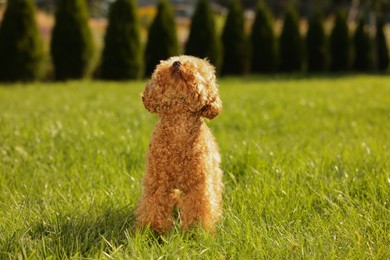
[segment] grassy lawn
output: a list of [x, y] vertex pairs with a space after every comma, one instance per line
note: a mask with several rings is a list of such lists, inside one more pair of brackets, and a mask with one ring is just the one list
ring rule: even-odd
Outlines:
[[333, 78], [228, 78], [220, 81], [221, 96], [224, 103], [224, 112], [209, 123], [222, 151], [225, 189], [224, 198], [224, 216], [215, 235], [208, 235], [200, 230], [184, 233], [177, 229], [161, 237], [156, 237], [150, 232], [134, 232], [132, 227], [134, 222], [133, 211], [140, 192], [146, 150], [156, 118], [145, 110], [140, 100], [144, 82], [114, 83], [90, 82], [74, 82], [58, 84], [36, 84], [0, 87], [0, 259], [17, 258], [144, 258], [196, 258], [232, 259], [345, 258], [359, 259], [366, 258], [384, 259], [390, 256], [390, 77], [372, 76], [345, 76]]

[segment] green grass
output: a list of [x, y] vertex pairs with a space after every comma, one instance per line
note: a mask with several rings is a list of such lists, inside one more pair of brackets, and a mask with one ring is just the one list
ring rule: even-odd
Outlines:
[[378, 76], [345, 76], [334, 78], [228, 78], [220, 81], [220, 90], [224, 105], [224, 112], [209, 124], [219, 144], [223, 159], [225, 191], [224, 196], [224, 216], [215, 235], [209, 235], [200, 230], [184, 233], [177, 229], [161, 237], [154, 236], [151, 232], [133, 232], [134, 210], [140, 191], [146, 150], [156, 118], [144, 109], [139, 96], [143, 89], [143, 82], [115, 83], [89, 82], [74, 82], [59, 84], [32, 84], [0, 87], [0, 259], [17, 258], [140, 258], [144, 259], [171, 258], [257, 259], [320, 258], [385, 259], [390, 257], [390, 89], [389, 78]]

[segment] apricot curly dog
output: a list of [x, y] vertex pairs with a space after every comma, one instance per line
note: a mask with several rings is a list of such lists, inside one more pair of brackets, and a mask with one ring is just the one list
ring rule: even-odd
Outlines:
[[136, 227], [150, 226], [154, 231], [161, 233], [168, 231], [174, 224], [174, 208], [178, 210], [179, 222], [183, 229], [200, 224], [208, 231], [214, 231], [216, 221], [220, 218], [222, 211], [222, 172], [219, 166], [221, 159], [215, 139], [202, 118], [212, 119], [222, 111], [222, 103], [219, 97], [214, 68], [208, 61], [190, 56], [177, 56], [161, 62], [156, 68], [151, 79], [146, 85], [142, 98], [144, 105], [149, 112], [157, 114], [159, 121], [155, 127], [147, 156], [147, 167], [143, 182], [143, 193], [136, 209]]

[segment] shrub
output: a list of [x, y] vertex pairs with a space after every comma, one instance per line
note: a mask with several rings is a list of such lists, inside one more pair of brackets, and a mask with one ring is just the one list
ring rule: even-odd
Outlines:
[[133, 79], [140, 78], [142, 71], [142, 56], [140, 36], [136, 11], [136, 6], [134, 0], [118, 0], [111, 5], [109, 15], [109, 22], [104, 41], [105, 43], [102, 56], [101, 77], [105, 79], [118, 80]]
[[378, 70], [381, 71], [385, 71], [388, 69], [389, 65], [389, 50], [387, 44], [386, 38], [384, 32], [384, 22], [382, 17], [378, 17], [376, 25], [376, 34], [375, 41], [376, 47], [375, 45], [376, 53], [376, 65]]
[[199, 0], [194, 14], [192, 19], [189, 36], [185, 48], [185, 54], [190, 55], [196, 56], [202, 58], [208, 58], [211, 63], [216, 67], [217, 71], [221, 70], [220, 69], [221, 57], [221, 46], [220, 39], [217, 35], [216, 30], [214, 17], [208, 0]]
[[306, 46], [307, 66], [307, 70], [311, 72], [321, 72], [325, 70], [327, 65], [327, 54], [328, 56], [327, 47], [326, 36], [324, 30], [324, 22], [322, 14], [318, 11], [315, 11], [309, 21], [309, 26], [306, 38]]
[[337, 11], [335, 18], [335, 23], [330, 35], [330, 60], [331, 58], [330, 65], [330, 69], [335, 72], [346, 71], [349, 69], [351, 61], [351, 46], [349, 37], [349, 33], [346, 16], [343, 11]]
[[283, 26], [280, 38], [280, 70], [283, 72], [287, 72], [300, 71], [302, 68], [304, 51], [303, 46], [303, 41], [299, 29], [299, 17], [294, 7], [291, 6], [286, 9]]
[[248, 49], [249, 45], [244, 31], [244, 20], [243, 11], [239, 0], [232, 0], [230, 4], [229, 11], [223, 31], [222, 36], [223, 51], [223, 55], [222, 74], [234, 74], [236, 75], [243, 74], [248, 71], [249, 60], [249, 56]]
[[362, 18], [359, 22], [358, 27], [357, 27], [353, 38], [354, 48], [354, 69], [358, 71], [371, 71], [373, 67], [373, 56], [372, 45], [370, 37], [367, 31], [365, 20]]
[[58, 4], [58, 8], [55, 16], [56, 20], [52, 35], [51, 48], [51, 53], [55, 72], [55, 76], [57, 80], [77, 79], [85, 77], [90, 69], [93, 52], [93, 44], [92, 35], [88, 25], [88, 18], [87, 7], [84, 0], [60, 0]]
[[146, 75], [150, 76], [154, 70], [157, 64], [159, 64], [160, 60], [164, 60], [170, 57], [178, 54], [178, 43], [175, 20], [174, 19], [174, 15], [171, 7], [167, 0], [159, 0], [157, 9], [157, 13], [155, 18], [152, 23], [149, 29], [148, 38], [145, 51], [145, 57]]
[[31, 81], [39, 79], [42, 74], [42, 64], [44, 56], [42, 41], [40, 37], [35, 18], [35, 9], [32, 0], [9, 0], [0, 29], [0, 81], [10, 82], [21, 81]]
[[256, 11], [256, 17], [252, 27], [250, 41], [251, 39], [252, 59], [251, 66], [252, 72], [257, 73], [268, 73], [276, 71], [277, 65], [278, 53], [277, 44], [274, 32], [273, 18], [272, 14], [263, 1], [259, 1]]

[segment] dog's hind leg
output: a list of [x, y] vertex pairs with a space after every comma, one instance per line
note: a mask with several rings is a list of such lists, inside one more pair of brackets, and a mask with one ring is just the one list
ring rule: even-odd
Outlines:
[[206, 196], [205, 192], [203, 188], [201, 189], [194, 188], [189, 190], [183, 194], [182, 199], [180, 204], [181, 212], [180, 216], [181, 224], [182, 228], [186, 230], [187, 229], [197, 225], [202, 225], [206, 230], [210, 231], [212, 230], [211, 213], [211, 209], [209, 201]]
[[136, 212], [136, 227], [139, 228], [150, 226], [149, 227], [153, 230], [159, 233], [163, 233], [171, 228], [173, 224], [173, 219], [172, 215], [175, 202], [175, 198], [171, 191], [163, 187], [159, 187], [158, 189], [151, 191], [146, 191], [145, 193], [139, 202]]

